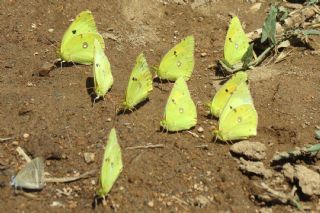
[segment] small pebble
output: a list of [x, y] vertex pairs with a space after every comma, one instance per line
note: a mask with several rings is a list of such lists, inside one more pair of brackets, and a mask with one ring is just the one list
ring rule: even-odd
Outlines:
[[96, 181], [95, 180], [91, 180], [91, 184], [94, 185], [96, 185]]
[[84, 152], [84, 158], [86, 163], [89, 163], [94, 162], [95, 156], [95, 154], [94, 153], [90, 153], [86, 152], [85, 154]]
[[111, 122], [113, 120], [111, 118], [107, 118], [107, 122]]
[[48, 32], [52, 33], [54, 30], [55, 29], [52, 28], [48, 29]]
[[318, 140], [320, 140], [320, 130], [316, 130], [315, 133], [315, 138]]
[[19, 144], [19, 142], [18, 141], [14, 141], [11, 143], [15, 146], [18, 146]]
[[200, 133], [204, 132], [204, 131], [203, 127], [200, 127], [196, 130]]
[[152, 200], [150, 201], [148, 201], [148, 206], [152, 208], [153, 206], [154, 208], [154, 201]]
[[207, 55], [207, 53], [203, 52], [202, 54], [201, 52], [201, 57], [206, 57]]
[[27, 139], [30, 135], [28, 133], [24, 133], [23, 136], [23, 138]]
[[202, 195], [200, 195], [195, 198], [195, 202], [194, 205], [201, 208], [205, 207], [210, 201], [204, 196]]

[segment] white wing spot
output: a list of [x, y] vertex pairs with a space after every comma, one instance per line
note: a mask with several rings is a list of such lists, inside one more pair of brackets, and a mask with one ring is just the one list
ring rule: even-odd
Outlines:
[[239, 122], [237, 123], [241, 123], [242, 119], [241, 117], [238, 117], [237, 121]]
[[180, 113], [183, 113], [184, 111], [184, 109], [180, 107], [179, 110]]
[[88, 46], [88, 43], [87, 42], [83, 42], [83, 47], [85, 50]]
[[179, 67], [183, 64], [179, 61], [177, 63], [178, 68]]

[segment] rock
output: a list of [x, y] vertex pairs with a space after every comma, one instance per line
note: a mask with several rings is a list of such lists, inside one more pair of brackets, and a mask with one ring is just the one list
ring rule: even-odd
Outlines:
[[262, 162], [258, 162], [248, 161], [242, 158], [240, 158], [240, 166], [239, 166], [241, 171], [246, 174], [252, 175], [253, 174], [259, 176], [261, 176], [265, 178], [270, 178], [272, 175], [273, 174], [271, 170], [270, 169], [266, 169], [263, 163]]
[[23, 136], [23, 138], [27, 139], [27, 137], [28, 139], [30, 135], [28, 133], [24, 133]]
[[316, 130], [315, 133], [315, 138], [318, 140], [320, 140], [320, 130]]
[[235, 154], [244, 157], [245, 159], [254, 160], [261, 160], [265, 158], [266, 154], [266, 146], [263, 144], [259, 142], [242, 141], [237, 143], [236, 143], [231, 146], [230, 151]]
[[298, 181], [300, 183], [298, 183], [303, 193], [309, 196], [320, 195], [320, 174], [302, 165], [296, 165], [295, 168], [295, 177]]
[[204, 196], [202, 195], [198, 195], [195, 199], [194, 206], [202, 208], [206, 206], [210, 201]]
[[203, 57], [206, 57], [207, 55], [208, 54], [204, 52], [200, 54], [202, 58]]
[[95, 154], [94, 153], [90, 153], [86, 152], [85, 154], [84, 152], [84, 156], [85, 162], [89, 164], [90, 163], [94, 162], [95, 156]]
[[204, 132], [204, 131], [203, 127], [200, 127], [196, 130], [200, 133]]
[[260, 9], [262, 5], [262, 3], [258, 2], [260, 3], [255, 3], [251, 6], [249, 10], [253, 13], [254, 13], [260, 10]]
[[152, 200], [148, 201], [147, 205], [152, 208], [153, 206], [154, 208], [154, 202], [155, 201]]
[[292, 182], [293, 182], [293, 181], [295, 174], [295, 170], [293, 166], [289, 163], [285, 163], [287, 164], [283, 165], [282, 172], [284, 176]]

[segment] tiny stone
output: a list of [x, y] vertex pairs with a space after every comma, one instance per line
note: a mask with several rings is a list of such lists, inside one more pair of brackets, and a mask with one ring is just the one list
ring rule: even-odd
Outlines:
[[95, 156], [95, 154], [93, 153], [86, 153], [88, 152], [84, 153], [84, 158], [86, 163], [89, 163], [94, 162]]
[[96, 181], [95, 180], [91, 180], [91, 184], [94, 185], [96, 185]]
[[194, 205], [201, 208], [205, 207], [210, 201], [204, 196], [202, 195], [200, 195], [195, 198], [195, 202]]
[[27, 139], [30, 135], [28, 133], [24, 133], [23, 136], [23, 138]]
[[124, 190], [124, 188], [125, 187], [121, 186], [120, 185], [119, 190], [123, 191], [121, 190]]
[[215, 64], [209, 64], [207, 68], [209, 69], [213, 69], [215, 66]]
[[200, 127], [196, 130], [200, 133], [202, 133], [204, 131], [203, 127]]
[[54, 30], [55, 29], [52, 28], [48, 29], [48, 32], [52, 33]]
[[320, 130], [316, 130], [315, 133], [315, 138], [318, 140], [320, 140]]
[[107, 118], [107, 122], [111, 122], [113, 120], [111, 118]]
[[19, 142], [18, 141], [14, 141], [11, 143], [15, 146], [18, 146], [19, 144]]
[[167, 202], [166, 203], [167, 206], [172, 206], [173, 202], [172, 204], [172, 201], [169, 201]]
[[50, 161], [46, 161], [46, 165], [49, 166], [51, 165], [51, 162]]
[[148, 206], [152, 208], [153, 206], [154, 208], [154, 201], [152, 200], [150, 201], [148, 201]]
[[202, 54], [201, 52], [201, 57], [206, 57], [207, 55], [207, 53], [203, 52]]

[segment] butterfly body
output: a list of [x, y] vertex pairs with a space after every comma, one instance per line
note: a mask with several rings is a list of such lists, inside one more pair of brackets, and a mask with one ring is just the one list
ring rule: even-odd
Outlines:
[[100, 97], [104, 97], [104, 96], [108, 91], [111, 87], [113, 83], [113, 76], [112, 76], [110, 63], [107, 57], [104, 52], [104, 50], [101, 46], [100, 42], [96, 41], [95, 39], [94, 46], [94, 63], [93, 68], [94, 86], [94, 90], [96, 94], [96, 98], [94, 99], [99, 99]]
[[89, 65], [93, 63], [94, 53], [94, 41], [98, 40], [104, 49], [104, 41], [102, 36], [98, 32], [92, 14], [89, 10], [85, 11], [81, 12], [71, 24], [64, 34], [61, 44], [59, 55], [62, 60], [65, 61], [83, 64]]
[[150, 71], [146, 60], [143, 54], [140, 54], [137, 58], [135, 66], [132, 71], [130, 77], [125, 96], [125, 100], [123, 104], [123, 108], [126, 110], [130, 110], [134, 108], [134, 106], [147, 99], [149, 95], [153, 88], [152, 83], [152, 76]]
[[21, 188], [33, 190], [39, 190], [43, 188], [44, 186], [44, 163], [42, 158], [39, 157], [32, 160], [26, 164], [24, 168], [19, 171], [17, 175], [13, 178], [10, 184], [16, 188]]
[[191, 97], [186, 83], [182, 76], [175, 82], [175, 83], [173, 88], [168, 99], [165, 109], [164, 115], [164, 119], [159, 124], [165, 129], [172, 132], [177, 131], [185, 130], [190, 128], [196, 125], [197, 121], [197, 116], [196, 107]]
[[194, 59], [194, 48], [195, 44], [193, 36], [188, 36], [170, 50], [168, 52], [163, 58], [158, 69], [156, 69], [156, 73], [159, 78], [162, 79], [173, 81], [177, 80], [179, 77], [183, 77], [186, 81], [189, 80], [192, 74], [195, 62]]

